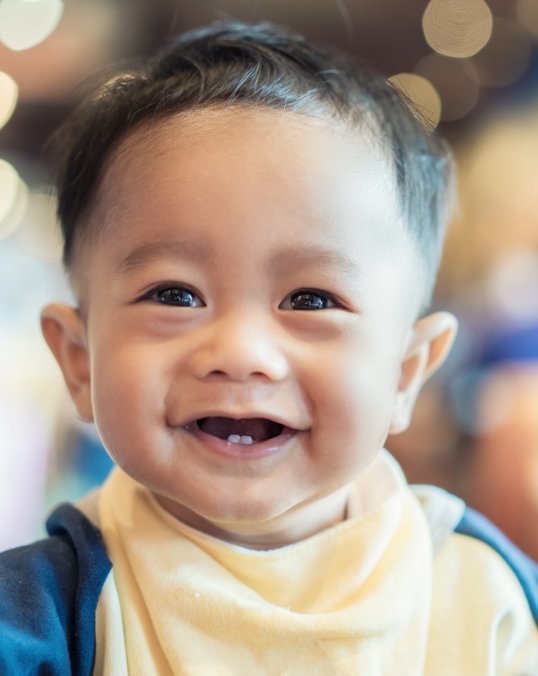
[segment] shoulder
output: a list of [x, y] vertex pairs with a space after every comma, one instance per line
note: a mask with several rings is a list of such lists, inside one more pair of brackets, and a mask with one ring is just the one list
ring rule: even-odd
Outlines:
[[[467, 507], [461, 518], [434, 560], [433, 575], [433, 589], [430, 636], [431, 660], [440, 659], [448, 652], [458, 656], [470, 673], [538, 674], [538, 619], [536, 614], [537, 592], [536, 587], [538, 576], [536, 565], [519, 550], [489, 521]], [[442, 673], [441, 664], [436, 664], [437, 673]]]
[[434, 553], [435, 568], [438, 573], [446, 567], [453, 582], [462, 585], [471, 579], [474, 570], [485, 583], [495, 575], [503, 577], [508, 587], [513, 587], [515, 595], [523, 599], [528, 612], [532, 616], [534, 623], [538, 625], [538, 564], [530, 559], [509, 540], [504, 533], [485, 517], [468, 506], [459, 498], [439, 488], [432, 486], [412, 486], [411, 490], [419, 502], [429, 527]]
[[42, 669], [51, 674], [91, 673], [95, 649], [95, 610], [102, 587], [111, 567], [100, 533], [81, 512], [71, 505], [65, 504], [54, 511], [47, 523], [48, 538], [32, 544], [3, 552], [0, 556], [0, 673], [36, 673]]
[[436, 674], [455, 673], [453, 667], [456, 663], [460, 673], [538, 674], [538, 566], [522, 552], [490, 521], [467, 506], [458, 498], [440, 489], [420, 486], [411, 488], [421, 506], [430, 530], [433, 552], [432, 587], [427, 672]]
[[525, 597], [535, 623], [538, 625], [538, 564], [529, 558], [508, 539], [505, 534], [481, 514], [470, 508], [466, 507], [460, 520], [454, 529], [454, 533], [463, 539], [463, 544], [467, 540], [471, 542], [480, 543], [485, 547], [487, 562], [501, 561], [503, 568], [509, 569]]

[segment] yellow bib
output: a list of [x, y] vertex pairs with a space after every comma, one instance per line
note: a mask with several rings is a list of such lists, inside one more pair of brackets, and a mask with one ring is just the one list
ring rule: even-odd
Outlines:
[[[100, 637], [97, 673], [149, 676], [170, 674], [196, 676], [314, 674], [414, 675], [423, 673], [430, 613], [432, 556], [430, 534], [421, 507], [408, 489], [397, 465], [383, 452], [361, 478], [361, 493], [351, 500], [347, 521], [293, 545], [267, 551], [256, 551], [223, 542], [183, 525], [159, 506], [150, 492], [116, 469], [100, 492], [100, 524], [113, 567], [117, 601], [108, 605], [108, 632]], [[371, 495], [364, 495], [364, 486], [371, 486]]]

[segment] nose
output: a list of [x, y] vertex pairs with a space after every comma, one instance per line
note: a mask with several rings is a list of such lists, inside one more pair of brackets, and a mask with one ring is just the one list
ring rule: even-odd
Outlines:
[[233, 313], [201, 328], [204, 335], [200, 336], [191, 358], [191, 365], [195, 375], [199, 378], [206, 378], [210, 376], [218, 376], [234, 381], [244, 381], [257, 378], [269, 381], [279, 381], [287, 376], [289, 368], [281, 333], [271, 322], [266, 322], [246, 313]]

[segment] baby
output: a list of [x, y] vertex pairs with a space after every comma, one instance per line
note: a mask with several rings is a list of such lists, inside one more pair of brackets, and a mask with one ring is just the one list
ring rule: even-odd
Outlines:
[[328, 53], [275, 26], [221, 23], [181, 36], [154, 60], [109, 80], [81, 105], [61, 133], [62, 164], [58, 183], [59, 211], [65, 241], [64, 258], [78, 305], [50, 304], [42, 313], [43, 334], [59, 364], [80, 418], [94, 423], [116, 467], [102, 488], [77, 505], [61, 505], [48, 520], [49, 539], [0, 555], [0, 673], [218, 676], [241, 674], [428, 674], [435, 675], [538, 674], [536, 567], [460, 500], [432, 487], [411, 488], [383, 446], [387, 436], [406, 429], [421, 385], [443, 362], [456, 332], [456, 319], [447, 312], [426, 314], [451, 203], [452, 169], [448, 152], [386, 80], [340, 54]]

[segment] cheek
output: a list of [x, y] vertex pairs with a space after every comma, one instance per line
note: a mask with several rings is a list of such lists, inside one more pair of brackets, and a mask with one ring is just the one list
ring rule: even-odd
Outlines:
[[351, 440], [355, 439], [358, 444], [364, 443], [367, 447], [383, 445], [390, 425], [399, 379], [399, 360], [392, 345], [391, 349], [380, 341], [376, 344], [356, 340], [350, 342], [346, 350], [331, 359], [323, 360], [326, 367], [326, 382], [318, 387], [321, 394], [320, 404], [325, 410], [325, 415], [335, 429], [335, 434], [341, 438], [345, 436]]
[[[359, 439], [377, 445], [382, 445], [385, 440], [390, 423], [395, 399], [397, 379], [393, 377], [392, 372], [385, 372], [381, 369], [363, 368], [359, 365], [347, 369], [340, 380], [343, 397], [340, 406], [343, 414], [349, 422], [349, 427]], [[345, 419], [341, 424], [345, 425]]]
[[162, 361], [154, 354], [141, 346], [133, 346], [126, 342], [115, 349], [112, 343], [103, 350], [95, 349], [92, 367], [92, 400], [96, 426], [106, 447], [114, 457], [140, 445], [143, 440], [154, 428], [156, 422], [160, 422], [164, 417], [165, 378]]

